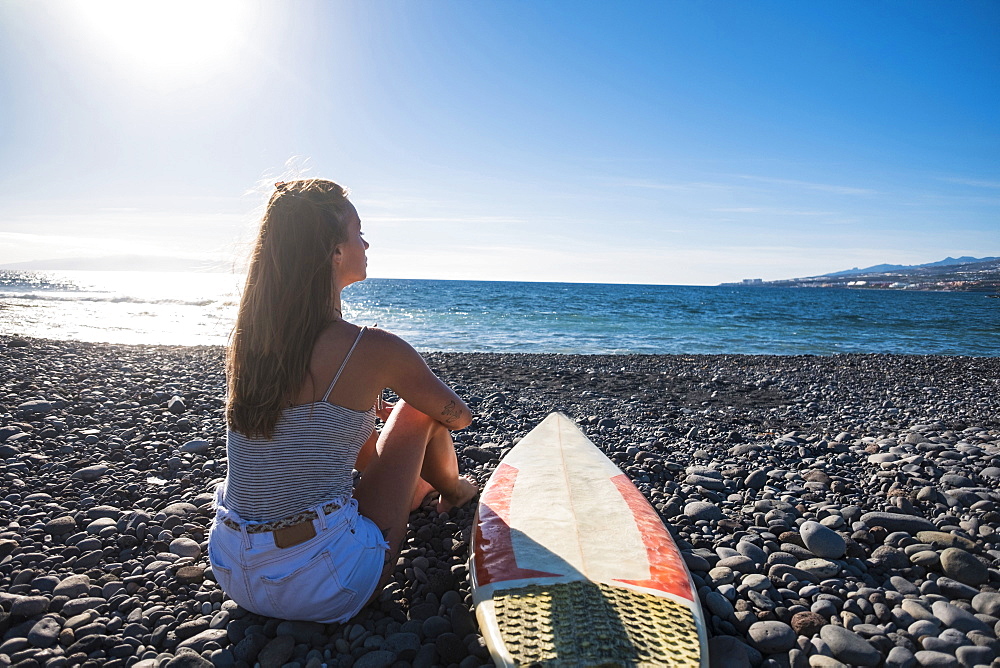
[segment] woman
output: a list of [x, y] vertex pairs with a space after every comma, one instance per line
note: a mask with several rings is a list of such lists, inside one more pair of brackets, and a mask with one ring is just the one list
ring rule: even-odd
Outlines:
[[[215, 577], [225, 592], [245, 609], [267, 616], [329, 623], [349, 620], [380, 590], [390, 576], [406, 533], [408, 514], [433, 490], [441, 495], [436, 508], [443, 512], [467, 502], [478, 492], [472, 482], [460, 477], [450, 430], [467, 427], [473, 418], [466, 404], [431, 372], [419, 354], [401, 339], [385, 331], [353, 325], [342, 319], [341, 292], [348, 285], [366, 279], [366, 249], [359, 217], [342, 188], [331, 181], [312, 179], [276, 184], [261, 223], [227, 359], [228, 476], [216, 493], [217, 515], [209, 536], [209, 555]], [[388, 386], [402, 399], [393, 406], [381, 404], [382, 390]], [[374, 430], [376, 415], [386, 422], [380, 434]], [[363, 473], [353, 485], [352, 467]]]

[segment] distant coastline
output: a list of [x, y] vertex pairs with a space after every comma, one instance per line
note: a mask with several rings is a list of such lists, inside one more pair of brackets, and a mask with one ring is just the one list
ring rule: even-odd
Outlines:
[[1000, 258], [962, 258], [958, 260], [948, 258], [939, 262], [909, 267], [881, 265], [865, 269], [856, 269], [817, 276], [767, 281], [760, 279], [745, 279], [739, 282], [721, 283], [722, 287], [781, 287], [886, 290], [953, 292], [979, 292], [1000, 294]]

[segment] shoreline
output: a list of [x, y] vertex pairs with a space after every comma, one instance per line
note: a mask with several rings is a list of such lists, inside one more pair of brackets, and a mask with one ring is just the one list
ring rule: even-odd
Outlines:
[[[477, 419], [455, 437], [461, 471], [483, 484], [510, 445], [555, 409], [568, 414], [624, 470], [670, 526], [692, 571], [708, 621], [713, 662], [758, 666], [902, 665], [914, 660], [990, 665], [1000, 654], [1000, 383], [1000, 358], [926, 355], [596, 355], [425, 352], [429, 365], [470, 403]], [[84, 664], [159, 666], [185, 655], [219, 665], [385, 666], [481, 665], [489, 662], [471, 610], [466, 563], [473, 507], [440, 517], [427, 506], [414, 514], [394, 578], [371, 607], [347, 624], [322, 625], [266, 619], [246, 612], [224, 597], [213, 581], [205, 553], [211, 485], [225, 474], [222, 347], [131, 345], [57, 341], [0, 336], [0, 444], [7, 493], [0, 503], [0, 658], [55, 666]]]
[[[995, 355], [971, 355], [928, 353], [862, 352], [810, 353], [783, 354], [779, 353], [730, 353], [726, 352], [710, 353], [592, 353], [546, 352], [480, 351], [458, 351], [417, 349], [421, 356], [456, 355], [510, 357], [597, 358], [605, 357], [612, 358], [748, 358], [752, 359], [785, 358], [799, 359], [816, 358], [826, 359], [845, 357], [927, 358], [990, 360], [1000, 359], [1000, 351]], [[105, 347], [142, 350], [151, 349], [170, 352], [197, 351], [217, 351], [221, 356], [226, 346], [215, 344], [193, 344], [124, 343], [70, 339], [53, 339], [0, 332], [0, 349], [15, 349], [22, 346], [28, 347], [37, 345]]]

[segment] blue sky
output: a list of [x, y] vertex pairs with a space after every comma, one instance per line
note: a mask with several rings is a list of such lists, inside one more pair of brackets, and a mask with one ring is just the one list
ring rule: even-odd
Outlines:
[[916, 264], [958, 255], [1000, 256], [1000, 4], [993, 2], [402, 2], [198, 2], [138, 3], [48, 0], [0, 3], [0, 264], [120, 256], [106, 266], [234, 265], [243, 255], [268, 183], [302, 173], [331, 178], [350, 188], [371, 244], [370, 275], [389, 277], [710, 284], [750, 277], [788, 278], [881, 263]]

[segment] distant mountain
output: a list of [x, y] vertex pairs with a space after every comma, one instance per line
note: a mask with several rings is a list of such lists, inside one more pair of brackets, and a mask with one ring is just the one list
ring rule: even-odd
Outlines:
[[900, 265], [882, 264], [862, 269], [854, 269], [816, 276], [768, 281], [757, 279], [745, 279], [738, 283], [722, 283], [727, 287], [783, 287], [816, 288], [886, 289], [937, 291], [970, 291], [1000, 294], [1000, 257], [976, 258], [966, 256], [958, 258], [949, 257], [940, 261], [918, 265]]
[[847, 276], [867, 274], [874, 274], [903, 271], [908, 271], [917, 269], [949, 266], [998, 260], [998, 257], [976, 258], [968, 256], [964, 256], [960, 258], [947, 257], [943, 260], [935, 262], [917, 265], [903, 265], [881, 264], [861, 269], [857, 268], [825, 274], [823, 276], [833, 277], [838, 276]]

